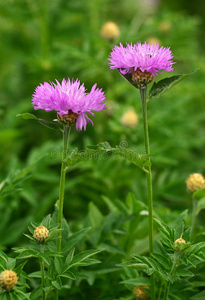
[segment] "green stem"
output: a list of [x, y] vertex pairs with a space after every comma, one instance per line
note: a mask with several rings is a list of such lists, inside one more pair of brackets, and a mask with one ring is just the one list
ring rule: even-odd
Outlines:
[[62, 159], [61, 172], [60, 184], [59, 195], [59, 202], [58, 217], [59, 229], [60, 229], [58, 238], [57, 243], [57, 252], [60, 253], [61, 251], [62, 230], [63, 209], [64, 197], [65, 180], [66, 174], [66, 169], [65, 171], [66, 166], [65, 159], [67, 158], [68, 148], [68, 144], [70, 132], [70, 126], [64, 125], [63, 136], [63, 140], [64, 144], [63, 151]]
[[159, 287], [159, 292], [157, 300], [160, 300], [161, 298], [161, 296], [163, 284], [162, 280], [161, 279], [160, 289]]
[[193, 238], [195, 230], [195, 221], [196, 217], [195, 219], [196, 215], [196, 209], [197, 203], [195, 199], [194, 198], [192, 199], [193, 205], [192, 215], [192, 219], [191, 234], [191, 240], [193, 240]]
[[[42, 300], [45, 300], [46, 299], [45, 294], [44, 288], [45, 286], [45, 273], [44, 266], [44, 262], [43, 258], [40, 258], [41, 275], [41, 279], [42, 295]], [[44, 253], [44, 245], [42, 245], [42, 253]]]
[[[176, 270], [179, 266], [181, 264], [178, 264], [179, 259], [181, 254], [181, 252], [177, 252], [179, 251], [176, 252], [175, 251], [173, 264], [171, 270], [169, 274], [170, 276], [173, 275]], [[168, 300], [169, 291], [170, 287], [170, 280], [167, 285], [167, 287], [165, 293], [165, 298], [163, 299]]]
[[[148, 206], [149, 216], [149, 249], [150, 255], [152, 254], [154, 250], [153, 231], [153, 205], [152, 184], [152, 178], [151, 163], [150, 156], [149, 135], [148, 129], [147, 110], [147, 103], [146, 99], [147, 91], [147, 85], [146, 85], [139, 87], [142, 104], [143, 115], [144, 133], [145, 149], [146, 153], [148, 156], [149, 165], [147, 169], [149, 173], [146, 173], [147, 179]], [[151, 279], [151, 299], [154, 300], [155, 298], [155, 289], [154, 274], [152, 274]]]

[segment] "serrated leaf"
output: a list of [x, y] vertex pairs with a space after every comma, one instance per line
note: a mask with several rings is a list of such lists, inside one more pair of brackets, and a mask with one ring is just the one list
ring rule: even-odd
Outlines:
[[159, 96], [167, 91], [184, 79], [189, 76], [196, 72], [199, 69], [196, 69], [191, 72], [186, 74], [182, 74], [170, 77], [163, 79], [156, 83], [157, 82], [154, 82], [152, 87], [149, 92], [149, 96], [148, 101], [153, 98], [158, 98]]
[[14, 258], [8, 258], [7, 267], [9, 269], [14, 269], [16, 264], [16, 259]]
[[66, 258], [65, 263], [64, 271], [62, 272], [66, 272], [68, 269], [73, 259], [74, 254], [75, 250], [75, 248], [73, 248], [68, 254]]

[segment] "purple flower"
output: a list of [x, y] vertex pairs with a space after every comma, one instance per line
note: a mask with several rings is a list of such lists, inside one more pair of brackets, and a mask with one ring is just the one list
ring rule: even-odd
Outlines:
[[158, 72], [168, 71], [167, 72], [173, 71], [172, 65], [175, 63], [171, 60], [173, 56], [169, 48], [159, 47], [158, 43], [154, 45], [150, 44], [137, 42], [135, 45], [129, 44], [125, 47], [120, 43], [120, 46], [115, 46], [111, 53], [111, 59], [107, 59], [111, 62], [109, 64], [111, 69], [119, 69], [122, 74], [130, 73], [139, 69], [143, 72], [147, 71], [156, 77]]
[[89, 121], [94, 125], [93, 121], [89, 118], [87, 114], [95, 116], [92, 111], [100, 111], [106, 108], [105, 105], [105, 96], [101, 89], [97, 88], [97, 84], [94, 84], [90, 92], [91, 93], [87, 93], [83, 83], [81, 86], [78, 78], [76, 81], [68, 79], [68, 80], [63, 79], [61, 85], [56, 79], [56, 83], [51, 82], [51, 83], [44, 82], [44, 84], [40, 84], [36, 89], [33, 95], [32, 99], [32, 103], [35, 109], [43, 109], [47, 111], [55, 110], [57, 113], [59, 118], [66, 120], [71, 116], [72, 120], [76, 120], [76, 130], [80, 131], [84, 126], [84, 130], [86, 130], [86, 126]]

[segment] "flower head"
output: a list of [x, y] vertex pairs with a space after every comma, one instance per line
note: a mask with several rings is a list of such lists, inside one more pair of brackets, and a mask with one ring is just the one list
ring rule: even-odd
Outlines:
[[147, 72], [152, 74], [152, 76], [157, 76], [159, 72], [167, 71], [168, 72], [173, 71], [172, 65], [175, 63], [172, 60], [173, 56], [169, 48], [159, 47], [159, 44], [157, 42], [155, 45], [146, 43], [142, 44], [139, 41], [135, 44], [128, 44], [125, 48], [120, 42], [120, 46], [115, 46], [111, 53], [111, 58], [109, 59], [110, 63], [110, 69], [119, 69], [123, 75], [135, 71], [139, 70], [142, 72]]
[[194, 173], [189, 176], [189, 177], [186, 181], [187, 190], [191, 193], [193, 193], [203, 188], [205, 188], [205, 179], [203, 175], [199, 173]]
[[34, 234], [35, 241], [36, 240], [40, 243], [44, 243], [44, 242], [49, 235], [49, 232], [47, 228], [43, 226], [39, 226], [35, 229]]
[[137, 300], [147, 300], [148, 298], [148, 296], [144, 289], [145, 288], [147, 288], [147, 286], [141, 285], [142, 286], [138, 286], [134, 287], [133, 294], [134, 294], [134, 298]]
[[120, 33], [119, 28], [116, 23], [112, 22], [108, 22], [104, 24], [101, 30], [101, 33], [102, 37], [108, 40], [113, 40], [117, 38], [118, 38], [118, 37]]
[[5, 270], [1, 272], [0, 277], [0, 285], [2, 289], [4, 289], [9, 292], [17, 283], [18, 279], [16, 272], [15, 272], [11, 270]]
[[56, 83], [49, 83], [45, 82], [37, 87], [33, 95], [32, 99], [32, 103], [35, 109], [43, 109], [47, 111], [55, 110], [63, 123], [67, 122], [70, 125], [76, 121], [76, 129], [79, 130], [86, 129], [87, 122], [91, 122], [93, 124], [92, 120], [88, 116], [87, 114], [94, 116], [94, 113], [91, 111], [100, 111], [106, 108], [105, 105], [105, 96], [101, 89], [97, 88], [97, 84], [94, 85], [89, 93], [87, 93], [84, 84], [80, 85], [80, 81], [77, 79], [76, 81], [68, 79], [67, 81], [63, 78], [61, 85], [56, 79]]

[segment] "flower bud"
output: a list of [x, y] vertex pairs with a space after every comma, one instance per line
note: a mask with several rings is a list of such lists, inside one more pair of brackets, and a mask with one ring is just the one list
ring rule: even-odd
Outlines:
[[181, 243], [186, 244], [186, 241], [182, 238], [177, 239], [174, 243], [174, 246], [177, 247], [177, 243]]
[[129, 127], [134, 127], [138, 125], [138, 117], [134, 110], [135, 109], [130, 108], [132, 109], [130, 109], [126, 112], [123, 115], [121, 119], [121, 122], [124, 126]]
[[43, 226], [39, 226], [35, 229], [34, 234], [35, 241], [36, 240], [40, 243], [44, 243], [44, 242], [49, 235], [49, 232], [47, 228]]
[[102, 37], [108, 40], [113, 40], [117, 39], [120, 33], [119, 28], [116, 23], [112, 22], [108, 22], [104, 24], [101, 30], [101, 33]]
[[11, 270], [5, 270], [1, 272], [0, 277], [0, 284], [1, 288], [9, 292], [17, 283], [18, 279], [16, 272], [15, 272]]
[[147, 41], [149, 44], [153, 44], [154, 45], [158, 43], [160, 46], [161, 43], [159, 39], [155, 37], [151, 37], [147, 39]]
[[136, 286], [133, 291], [134, 297], [136, 300], [147, 300], [148, 298], [148, 296], [144, 289], [146, 286], [142, 285], [140, 286]]
[[203, 175], [199, 173], [194, 173], [193, 175], [192, 173], [186, 181], [186, 184], [188, 192], [193, 193], [196, 191], [198, 191], [200, 189], [205, 188], [205, 179]]

